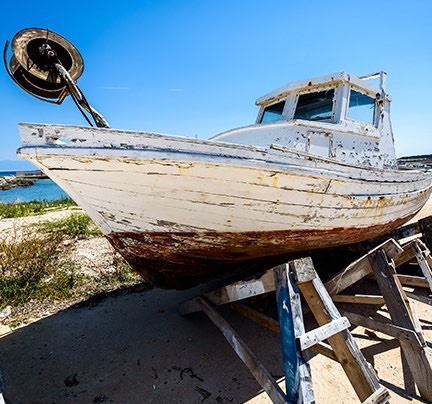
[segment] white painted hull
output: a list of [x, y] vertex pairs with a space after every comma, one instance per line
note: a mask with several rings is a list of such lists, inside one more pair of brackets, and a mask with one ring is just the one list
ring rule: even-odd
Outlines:
[[187, 273], [185, 282], [175, 280], [185, 276], [185, 266], [196, 267], [197, 279], [212, 277], [209, 267], [231, 267], [235, 264], [307, 250], [357, 242], [384, 234], [407, 221], [425, 204], [431, 192], [431, 177], [419, 172], [360, 168], [317, 159], [308, 160], [282, 152], [274, 152], [254, 147], [147, 134], [130, 133], [104, 129], [59, 127], [36, 125], [22, 125], [21, 130], [24, 145], [19, 152], [20, 156], [31, 161], [62, 187], [77, 203], [83, 207], [121, 253], [151, 282], [161, 286], [182, 287], [194, 283], [193, 271]]

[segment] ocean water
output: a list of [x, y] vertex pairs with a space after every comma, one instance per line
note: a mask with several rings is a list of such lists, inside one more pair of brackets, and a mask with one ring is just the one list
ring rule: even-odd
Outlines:
[[[7, 190], [0, 190], [0, 203], [26, 202], [35, 201], [43, 201], [41, 200], [49, 201], [67, 198], [68, 196], [59, 186], [49, 179], [41, 179], [39, 180], [35, 180], [33, 185], [25, 187], [17, 187]], [[0, 170], [0, 176], [15, 175], [15, 171], [1, 172]]]

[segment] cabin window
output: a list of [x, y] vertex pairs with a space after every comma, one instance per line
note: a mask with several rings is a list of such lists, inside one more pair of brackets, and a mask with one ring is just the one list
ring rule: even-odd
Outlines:
[[299, 95], [294, 117], [294, 119], [299, 119], [317, 121], [331, 121], [332, 119], [334, 89], [312, 93], [308, 93]]
[[374, 115], [375, 99], [356, 91], [351, 90], [349, 102], [348, 118], [372, 124], [374, 123]]
[[283, 119], [282, 115], [285, 104], [285, 100], [284, 100], [269, 106], [264, 109], [264, 112], [261, 121], [261, 123], [266, 123], [275, 122], [279, 121]]

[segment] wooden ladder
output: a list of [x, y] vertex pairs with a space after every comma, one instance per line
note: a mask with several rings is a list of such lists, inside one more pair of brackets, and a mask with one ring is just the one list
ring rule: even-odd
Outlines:
[[[376, 374], [367, 362], [349, 331], [350, 323], [346, 317], [342, 317], [332, 301], [330, 296], [317, 274], [310, 258], [303, 258], [279, 266], [265, 272], [261, 277], [246, 281], [241, 281], [215, 290], [186, 302], [179, 307], [180, 314], [185, 315], [199, 311], [205, 312], [213, 323], [219, 328], [236, 353], [242, 360], [264, 390], [275, 403], [315, 403], [310, 369], [308, 361], [309, 357], [308, 350], [325, 355], [341, 364], [361, 402], [368, 403], [387, 403], [389, 396], [387, 389], [380, 386]], [[215, 307], [227, 303], [243, 315], [270, 329], [280, 332], [282, 356], [284, 366], [286, 394], [246, 344], [219, 313]], [[275, 290], [278, 308], [279, 322], [238, 302], [249, 297], [261, 295]], [[303, 295], [320, 327], [305, 333], [300, 297], [300, 292]], [[323, 343], [326, 339], [330, 344]]]

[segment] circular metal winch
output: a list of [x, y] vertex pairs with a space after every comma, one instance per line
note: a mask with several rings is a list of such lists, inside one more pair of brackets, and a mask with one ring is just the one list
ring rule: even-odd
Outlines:
[[35, 95], [46, 98], [57, 99], [61, 102], [67, 94], [68, 90], [65, 82], [60, 75], [55, 65], [60, 64], [69, 74], [71, 78], [75, 81], [80, 77], [84, 69], [84, 63], [81, 55], [74, 45], [60, 35], [47, 29], [33, 28], [29, 28], [20, 31], [15, 35], [12, 41], [11, 46], [13, 54], [9, 63], [10, 71], [17, 83], [27, 91]]
[[12, 55], [8, 63], [7, 56], [9, 41], [6, 42], [3, 55], [4, 62], [6, 69], [13, 81], [28, 93], [41, 100], [57, 104], [61, 104], [65, 97], [70, 95], [78, 108], [89, 124], [93, 126], [92, 121], [99, 127], [110, 127], [105, 118], [90, 105], [76, 82], [83, 72], [84, 68], [84, 63], [80, 53], [73, 44], [60, 35], [47, 29], [33, 28], [28, 28], [20, 31], [13, 37], [11, 45]]

